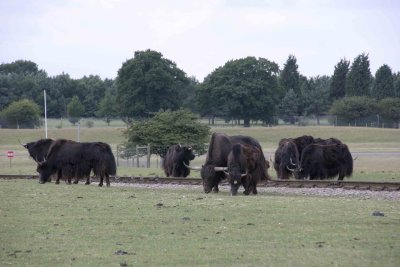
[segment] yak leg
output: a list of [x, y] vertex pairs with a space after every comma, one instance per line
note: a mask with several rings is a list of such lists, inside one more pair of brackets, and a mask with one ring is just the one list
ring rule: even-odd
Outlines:
[[284, 167], [281, 167], [280, 170], [280, 177], [278, 178], [285, 180], [289, 179], [289, 175]]
[[85, 185], [89, 185], [90, 183], [90, 176], [91, 175], [87, 176]]
[[257, 183], [258, 182], [254, 181], [252, 183], [252, 191], [254, 195], [258, 194], [257, 187]]
[[60, 182], [60, 180], [62, 176], [62, 172], [60, 170], [58, 171], [57, 172], [57, 178], [55, 184], [59, 184]]
[[110, 181], [109, 176], [106, 172], [105, 176], [106, 184], [107, 187], [110, 187]]
[[219, 192], [218, 184], [216, 185], [212, 188], [212, 192], [217, 193]]
[[250, 194], [250, 189], [251, 185], [250, 184], [250, 180], [248, 176], [244, 177], [240, 180], [242, 180], [242, 184], [245, 190], [244, 190], [243, 194], [248, 195]]
[[78, 184], [79, 180], [79, 179], [80, 178], [76, 177], [73, 183], [74, 184]]
[[340, 171], [339, 174], [338, 180], [343, 180], [345, 176], [345, 175], [343, 171]]
[[103, 186], [103, 178], [104, 177], [100, 176], [100, 181], [98, 186], [101, 187]]

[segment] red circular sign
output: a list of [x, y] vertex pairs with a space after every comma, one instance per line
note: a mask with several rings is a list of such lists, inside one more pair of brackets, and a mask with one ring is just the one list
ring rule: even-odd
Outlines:
[[10, 158], [14, 157], [14, 151], [7, 151], [7, 156]]

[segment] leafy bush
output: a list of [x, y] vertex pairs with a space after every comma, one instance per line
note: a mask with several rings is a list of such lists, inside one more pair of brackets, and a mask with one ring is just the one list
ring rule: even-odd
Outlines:
[[13, 102], [3, 110], [0, 114], [0, 118], [2, 118], [3, 123], [2, 127], [11, 128], [34, 128], [40, 126], [40, 109], [38, 105], [30, 100], [25, 99]]
[[330, 114], [340, 116], [345, 118], [349, 120], [352, 120], [369, 116], [377, 113], [377, 105], [374, 99], [368, 97], [362, 96], [355, 96], [351, 97], [346, 97], [336, 101], [333, 103], [329, 112]]
[[128, 139], [127, 144], [124, 145], [127, 149], [135, 147], [137, 145], [143, 146], [144, 145], [151, 144], [151, 154], [156, 154], [162, 156], [164, 156], [167, 150], [171, 145], [178, 144], [190, 144], [199, 155], [205, 152], [205, 144], [208, 140], [210, 134], [208, 126], [200, 123], [196, 115], [190, 112], [181, 109], [177, 111], [168, 111], [156, 113], [154, 117], [150, 119], [134, 123], [125, 133]]

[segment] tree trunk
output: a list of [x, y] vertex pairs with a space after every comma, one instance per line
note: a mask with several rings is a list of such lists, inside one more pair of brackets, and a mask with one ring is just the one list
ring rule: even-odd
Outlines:
[[250, 119], [244, 119], [244, 127], [250, 127]]

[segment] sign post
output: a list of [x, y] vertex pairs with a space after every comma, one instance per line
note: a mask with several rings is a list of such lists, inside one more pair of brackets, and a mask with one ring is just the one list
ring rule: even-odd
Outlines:
[[11, 162], [12, 164], [12, 159], [14, 156], [14, 151], [7, 151], [7, 156], [10, 160], [10, 167], [11, 169], [12, 165]]

